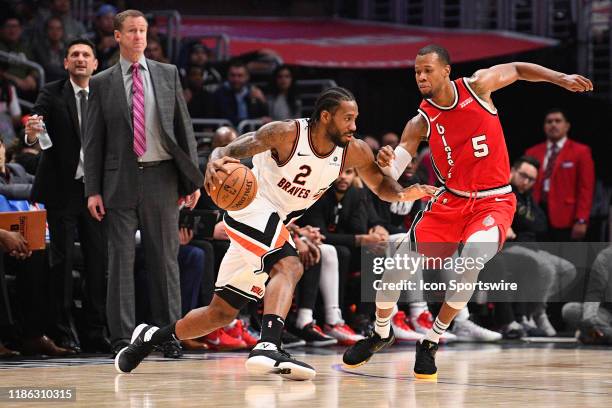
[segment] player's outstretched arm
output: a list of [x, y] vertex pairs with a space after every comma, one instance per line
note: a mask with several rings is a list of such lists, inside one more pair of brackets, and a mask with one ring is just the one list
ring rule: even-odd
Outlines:
[[350, 143], [345, 166], [346, 167], [355, 167], [360, 177], [373, 192], [381, 199], [389, 202], [406, 201], [414, 201], [426, 196], [432, 196], [437, 192], [437, 188], [432, 186], [415, 184], [409, 187], [404, 188], [391, 177], [384, 174], [374, 160], [373, 154], [369, 146], [362, 141], [357, 139]]
[[420, 113], [407, 122], [401, 136], [400, 144], [394, 149], [389, 146], [383, 146], [378, 152], [376, 161], [384, 174], [389, 176], [396, 180], [398, 180], [412, 160], [416, 155], [417, 150], [420, 143], [427, 138], [429, 131], [427, 122]]
[[277, 121], [266, 124], [256, 131], [246, 133], [237, 138], [226, 146], [215, 148], [210, 155], [206, 170], [204, 186], [208, 193], [214, 190], [216, 185], [221, 183], [216, 171], [222, 171], [229, 174], [229, 172], [225, 166], [229, 163], [239, 163], [239, 159], [250, 157], [265, 151], [276, 148], [285, 140], [295, 133], [295, 124], [292, 122], [283, 122]]
[[589, 79], [577, 74], [567, 74], [549, 69], [540, 65], [523, 62], [513, 62], [511, 63], [496, 65], [489, 68], [476, 71], [469, 80], [470, 86], [480, 97], [484, 97], [485, 100], [489, 98], [490, 93], [509, 85], [518, 80], [534, 82], [547, 82], [555, 84], [573, 92], [584, 92], [593, 90], [593, 84]]

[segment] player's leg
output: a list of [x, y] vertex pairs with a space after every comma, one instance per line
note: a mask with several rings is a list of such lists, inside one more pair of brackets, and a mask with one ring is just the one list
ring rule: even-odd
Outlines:
[[[449, 327], [453, 320], [467, 304], [473, 293], [473, 290], [455, 290], [446, 292], [446, 298], [436, 318], [432, 327], [426, 334], [424, 339], [416, 344], [416, 353], [414, 369], [415, 377], [421, 379], [437, 379], [437, 368], [435, 364], [435, 357], [440, 339]], [[480, 258], [480, 262], [465, 262], [461, 265], [470, 265], [465, 267], [463, 272], [456, 277], [458, 284], [468, 284], [476, 282], [482, 266], [496, 254], [499, 248], [500, 240], [500, 230], [496, 225], [486, 230], [477, 231], [469, 236], [461, 253], [461, 258], [476, 260]]]
[[[376, 300], [375, 325], [373, 333], [368, 337], [358, 342], [346, 350], [343, 356], [343, 363], [350, 367], [357, 367], [364, 364], [377, 352], [391, 345], [395, 339], [391, 325], [391, 321], [394, 309], [400, 297], [401, 291], [384, 289], [376, 292]], [[414, 254], [414, 250], [421, 251], [415, 247], [416, 242], [443, 242], [449, 239], [441, 233], [441, 229], [437, 227], [444, 216], [439, 203], [435, 202], [440, 196], [433, 198], [426, 206], [425, 210], [418, 213], [406, 238], [398, 248], [396, 254], [410, 256]], [[397, 283], [420, 276], [420, 271], [414, 271], [397, 269], [386, 269], [382, 277], [382, 284]], [[400, 286], [381, 286], [386, 288]]]
[[[275, 262], [270, 271], [270, 279], [266, 287], [266, 294], [264, 300], [264, 313], [262, 319], [262, 328], [260, 340], [250, 353], [245, 365], [248, 371], [253, 374], [277, 374], [292, 380], [309, 380], [315, 377], [316, 373], [312, 366], [292, 358], [288, 353], [281, 349], [281, 337], [285, 322], [286, 315], [290, 309], [295, 288], [303, 273], [303, 267], [294, 249], [293, 255], [285, 257]], [[289, 244], [285, 244], [287, 249], [292, 248]]]
[[[201, 337], [232, 322], [237, 315], [239, 310], [250, 300], [255, 300], [259, 298], [254, 294], [248, 292], [254, 281], [252, 269], [245, 267], [245, 261], [240, 249], [236, 245], [231, 245], [222, 261], [218, 276], [216, 293], [208, 306], [191, 310], [186, 316], [171, 324], [161, 328], [141, 323], [133, 332], [130, 345], [119, 352], [115, 359], [115, 367], [120, 372], [127, 373], [133, 370], [153, 351], [154, 347], [174, 339], [183, 340]], [[256, 283], [262, 287], [266, 277], [262, 276], [257, 279], [263, 283]]]

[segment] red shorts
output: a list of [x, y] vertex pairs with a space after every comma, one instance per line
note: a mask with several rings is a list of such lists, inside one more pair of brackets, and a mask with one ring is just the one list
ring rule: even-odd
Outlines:
[[456, 250], [460, 243], [465, 243], [472, 234], [497, 226], [500, 232], [499, 243], [500, 250], [505, 241], [507, 229], [511, 226], [516, 207], [516, 198], [514, 194], [510, 193], [481, 198], [471, 199], [461, 197], [443, 189], [439, 194], [428, 202], [424, 210], [418, 213], [414, 220], [409, 233], [416, 250], [424, 255], [446, 257], [451, 256]]

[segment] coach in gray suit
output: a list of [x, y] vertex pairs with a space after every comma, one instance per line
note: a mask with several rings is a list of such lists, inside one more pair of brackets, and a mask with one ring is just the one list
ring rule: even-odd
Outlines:
[[[183, 202], [190, 208], [194, 207], [200, 195], [199, 188], [203, 183], [203, 177], [197, 166], [196, 143], [176, 67], [146, 59], [143, 54], [146, 47], [147, 21], [139, 10], [127, 10], [115, 16], [114, 34], [120, 48], [120, 62], [91, 78], [87, 126], [84, 137], [85, 192], [88, 199], [88, 208], [93, 217], [105, 223], [108, 238], [109, 270], [107, 305], [107, 316], [114, 354], [128, 343], [135, 325], [134, 276], [135, 232], [140, 229], [146, 262], [148, 299], [151, 305], [152, 324], [165, 325], [180, 318], [181, 304], [177, 258], [179, 245], [178, 236], [178, 205]], [[181, 353], [178, 344], [168, 344], [164, 351], [167, 356], [179, 357]]]

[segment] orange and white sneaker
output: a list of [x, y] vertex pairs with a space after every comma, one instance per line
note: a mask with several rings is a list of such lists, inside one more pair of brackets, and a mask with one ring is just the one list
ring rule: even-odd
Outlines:
[[415, 342], [420, 340], [424, 338], [424, 334], [416, 332], [408, 321], [404, 311], [398, 311], [393, 317], [391, 321], [396, 340], [402, 342]]
[[246, 325], [240, 319], [236, 319], [230, 324], [222, 329], [230, 336], [244, 341], [247, 348], [251, 349], [256, 345], [258, 340], [251, 335], [248, 330]]
[[355, 333], [353, 329], [342, 321], [342, 322], [333, 325], [324, 324], [324, 331], [327, 335], [337, 339], [339, 345], [346, 346], [350, 346], [354, 344], [358, 341], [365, 338], [362, 335]]
[[[415, 331], [424, 335], [433, 327], [434, 320], [432, 314], [428, 310], [424, 310], [416, 319], [411, 317], [410, 322]], [[440, 343], [448, 343], [456, 341], [456, 337], [452, 332], [446, 331], [440, 338]]]
[[238, 350], [247, 348], [247, 345], [244, 340], [230, 336], [221, 328], [214, 331], [203, 337], [203, 341], [204, 340], [211, 350], [220, 351], [225, 351]]

